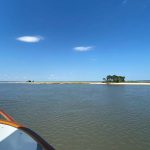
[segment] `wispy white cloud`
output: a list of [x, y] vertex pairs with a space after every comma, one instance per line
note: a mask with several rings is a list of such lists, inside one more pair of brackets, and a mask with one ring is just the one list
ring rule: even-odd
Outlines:
[[89, 51], [93, 49], [93, 46], [81, 46], [77, 47], [72, 48], [76, 51], [82, 52]]
[[56, 75], [54, 74], [49, 74], [48, 79], [49, 80], [51, 80], [56, 79]]
[[22, 36], [15, 39], [22, 42], [32, 43], [36, 43], [44, 39], [42, 36]]
[[128, 0], [123, 0], [122, 3], [124, 5], [128, 3]]

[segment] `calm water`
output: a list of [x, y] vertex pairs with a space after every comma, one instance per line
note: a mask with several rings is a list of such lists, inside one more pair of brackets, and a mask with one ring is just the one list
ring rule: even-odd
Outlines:
[[58, 150], [150, 150], [150, 86], [118, 86], [96, 85], [36, 85], [0, 83], [0, 108], [2, 108], [12, 115], [15, 119], [36, 131]]

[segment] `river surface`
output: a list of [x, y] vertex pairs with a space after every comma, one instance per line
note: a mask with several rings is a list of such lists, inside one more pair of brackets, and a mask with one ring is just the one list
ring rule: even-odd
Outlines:
[[132, 86], [122, 85], [120, 86], [104, 85], [39, 85], [0, 83], [0, 107], [10, 114], [19, 122], [29, 127], [38, 133], [58, 150], [150, 150], [150, 86]]

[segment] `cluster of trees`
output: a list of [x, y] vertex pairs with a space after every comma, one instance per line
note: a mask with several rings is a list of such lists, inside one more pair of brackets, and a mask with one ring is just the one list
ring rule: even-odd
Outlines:
[[34, 79], [33, 81], [29, 80], [25, 82], [34, 82]]
[[123, 76], [111, 75], [109, 75], [105, 78], [103, 78], [104, 82], [117, 82], [117, 83], [121, 82], [125, 82], [125, 77]]

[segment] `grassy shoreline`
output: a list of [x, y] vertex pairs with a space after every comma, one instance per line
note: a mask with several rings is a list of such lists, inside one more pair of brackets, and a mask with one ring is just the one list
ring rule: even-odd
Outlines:
[[28, 82], [30, 83], [26, 82], [24, 83], [31, 84], [84, 84], [99, 85], [150, 85], [150, 83], [146, 82], [130, 82], [116, 83], [110, 83], [98, 82], [94, 82], [90, 81], [92, 82], [88, 81], [90, 82], [86, 81], [88, 82], [84, 81], [73, 81], [75, 82], [69, 81], [62, 81], [58, 82]]
[[27, 84], [84, 84], [99, 85], [150, 85], [150, 83], [148, 82], [130, 82], [116, 83], [110, 83], [96, 82], [91, 82], [93, 81], [89, 82], [80, 81], [82, 82], [78, 81], [74, 82], [76, 81], [73, 82], [65, 82], [61, 81], [63, 82], [32, 82]]
[[130, 82], [130, 81], [119, 83], [107, 83], [95, 81], [39, 81], [33, 82], [17, 81], [8, 81], [4, 82], [6, 81], [2, 82], [0, 80], [0, 83], [12, 83], [27, 84], [37, 85], [40, 84], [83, 84], [98, 85], [150, 85], [150, 82], [139, 82], [135, 81], [134, 83], [134, 81]]

